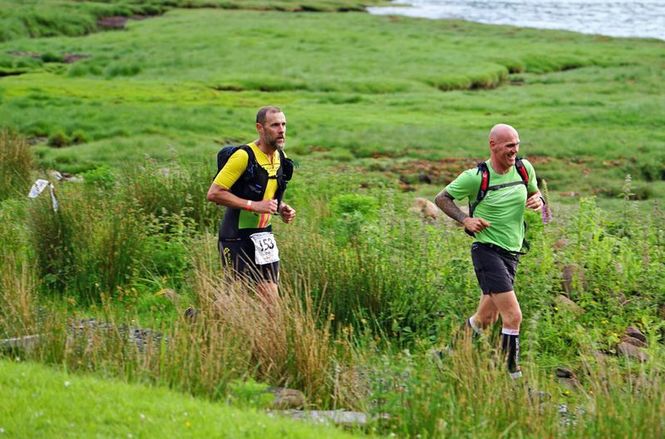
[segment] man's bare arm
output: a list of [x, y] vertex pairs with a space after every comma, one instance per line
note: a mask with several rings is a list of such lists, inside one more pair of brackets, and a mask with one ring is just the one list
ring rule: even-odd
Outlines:
[[469, 217], [466, 213], [461, 210], [453, 201], [453, 197], [444, 190], [443, 190], [435, 197], [435, 204], [447, 215], [451, 218], [462, 224], [463, 224], [465, 219]]
[[277, 213], [277, 200], [268, 200], [254, 201], [243, 199], [234, 195], [231, 191], [223, 188], [215, 183], [212, 183], [207, 194], [207, 200], [223, 206], [238, 209], [243, 209], [259, 213], [268, 213], [272, 214]]
[[462, 224], [468, 232], [477, 233], [492, 225], [489, 222], [482, 218], [477, 218], [471, 217], [460, 209], [454, 202], [454, 198], [443, 189], [435, 198], [435, 203], [446, 215]]

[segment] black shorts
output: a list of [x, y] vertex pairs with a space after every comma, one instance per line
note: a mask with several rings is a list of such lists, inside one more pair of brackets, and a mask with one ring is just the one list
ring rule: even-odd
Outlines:
[[514, 291], [514, 280], [519, 259], [519, 254], [514, 253], [492, 244], [473, 242], [471, 249], [471, 255], [477, 279], [483, 294], [489, 294]]
[[255, 248], [252, 239], [248, 238], [239, 238], [235, 239], [223, 239], [219, 240], [219, 249], [223, 265], [232, 269], [236, 276], [249, 279], [255, 282], [269, 282], [278, 283], [279, 277], [279, 261], [262, 265], [257, 265], [254, 258], [255, 252]]

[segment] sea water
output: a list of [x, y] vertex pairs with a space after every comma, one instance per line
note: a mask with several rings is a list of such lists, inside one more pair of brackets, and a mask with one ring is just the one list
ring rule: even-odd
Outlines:
[[620, 37], [630, 37], [653, 38], [665, 40], [665, 0], [627, 1], [585, 0], [463, 0], [401, 0], [394, 2], [396, 6], [368, 8], [369, 13], [387, 15], [401, 15], [434, 19], [459, 19], [481, 23], [511, 25], [522, 27], [569, 30], [577, 32]]

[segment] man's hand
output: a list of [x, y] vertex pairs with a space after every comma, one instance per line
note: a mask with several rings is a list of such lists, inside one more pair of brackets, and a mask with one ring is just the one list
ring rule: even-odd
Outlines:
[[280, 209], [280, 215], [283, 221], [288, 224], [292, 222], [295, 218], [296, 214], [296, 210], [291, 207], [285, 203], [282, 203]]
[[526, 207], [535, 211], [539, 211], [542, 209], [543, 205], [543, 200], [541, 195], [540, 192], [537, 192], [527, 198], [526, 203]]
[[470, 232], [475, 233], [473, 234], [480, 232], [486, 228], [490, 227], [491, 223], [486, 220], [482, 218], [474, 217], [466, 217], [463, 221], [464, 228]]
[[278, 205], [277, 200], [271, 199], [272, 200], [252, 201], [251, 206], [248, 207], [248, 210], [258, 213], [264, 213], [273, 214], [277, 213], [277, 209]]

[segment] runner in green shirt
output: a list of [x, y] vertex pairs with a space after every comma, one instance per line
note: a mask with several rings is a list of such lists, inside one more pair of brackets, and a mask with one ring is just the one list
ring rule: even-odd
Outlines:
[[468, 199], [472, 202], [476, 199], [481, 183], [482, 173], [476, 168], [466, 170], [440, 192], [435, 199], [437, 206], [446, 214], [463, 225], [466, 231], [474, 237], [471, 252], [475, 272], [482, 292], [476, 313], [469, 318], [466, 324], [476, 333], [482, 333], [483, 329], [491, 325], [501, 316], [502, 324], [502, 348], [507, 357], [508, 370], [512, 378], [522, 377], [519, 362], [519, 334], [522, 315], [513, 285], [525, 232], [524, 223], [524, 212], [526, 208], [541, 210], [543, 203], [536, 181], [535, 169], [527, 160], [522, 160], [529, 179], [521, 177], [516, 167], [520, 141], [517, 131], [509, 125], [497, 124], [491, 130], [489, 136], [490, 159], [485, 162], [489, 173], [490, 186], [487, 194], [475, 208], [472, 216], [462, 211], [453, 201]]

